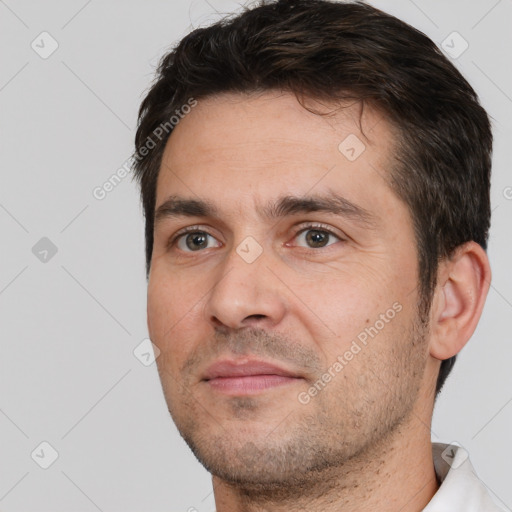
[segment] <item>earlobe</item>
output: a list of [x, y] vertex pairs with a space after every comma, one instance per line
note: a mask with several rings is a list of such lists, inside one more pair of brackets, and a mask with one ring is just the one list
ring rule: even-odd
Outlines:
[[480, 318], [488, 291], [490, 286], [491, 272], [487, 255], [482, 247], [475, 242], [468, 242], [456, 250], [450, 258], [440, 263], [438, 271], [438, 282], [435, 293], [431, 318], [431, 326], [430, 355], [436, 359], [445, 360], [460, 352], [472, 335]]

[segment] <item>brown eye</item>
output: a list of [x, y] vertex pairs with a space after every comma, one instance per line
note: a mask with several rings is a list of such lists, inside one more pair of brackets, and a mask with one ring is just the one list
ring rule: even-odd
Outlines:
[[194, 233], [189, 233], [184, 237], [186, 245], [189, 249], [193, 251], [204, 248], [208, 246], [208, 235], [204, 233], [200, 232]]
[[328, 233], [317, 230], [309, 230], [306, 235], [306, 240], [309, 245], [313, 247], [322, 247], [326, 245], [328, 241], [330, 235]]
[[170, 247], [177, 246], [181, 251], [190, 253], [191, 252], [199, 252], [203, 249], [214, 247], [219, 247], [221, 244], [211, 235], [207, 232], [195, 229], [190, 229], [177, 235], [171, 242]]
[[329, 231], [324, 229], [311, 228], [307, 228], [297, 233], [296, 238], [298, 239], [303, 238], [309, 248], [323, 248], [335, 242], [328, 243], [333, 237], [338, 240], [342, 240], [338, 236], [333, 233]]

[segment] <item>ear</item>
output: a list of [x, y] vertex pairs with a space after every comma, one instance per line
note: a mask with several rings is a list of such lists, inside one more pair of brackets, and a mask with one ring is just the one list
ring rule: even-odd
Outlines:
[[490, 285], [491, 273], [488, 257], [483, 248], [472, 240], [457, 248], [451, 257], [440, 262], [437, 276], [438, 280], [433, 299], [431, 315], [431, 327], [430, 356], [440, 360], [445, 360], [457, 354], [465, 345], [472, 335], [480, 318]]
[[151, 317], [149, 313], [149, 301], [147, 297], [146, 306], [146, 313], [147, 325], [149, 337], [152, 341], [152, 332], [151, 321]]

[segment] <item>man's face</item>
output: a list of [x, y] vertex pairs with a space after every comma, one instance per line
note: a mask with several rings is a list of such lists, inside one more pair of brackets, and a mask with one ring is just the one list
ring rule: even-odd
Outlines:
[[[148, 322], [151, 339], [161, 351], [157, 364], [170, 413], [184, 438], [208, 471], [229, 481], [262, 484], [299, 480], [309, 472], [339, 465], [389, 437], [395, 428], [409, 419], [425, 381], [424, 371], [428, 356], [427, 338], [418, 323], [417, 256], [410, 212], [387, 185], [394, 143], [389, 125], [378, 113], [365, 107], [360, 134], [360, 105], [349, 106], [328, 117], [314, 114], [303, 108], [292, 94], [269, 92], [259, 96], [227, 94], [203, 100], [177, 125], [166, 147], [157, 186], [155, 237], [148, 292]], [[176, 200], [208, 202], [211, 212]], [[335, 211], [319, 207], [334, 204], [334, 196], [341, 198]], [[274, 371], [261, 365], [268, 362], [280, 369]], [[191, 226], [192, 233], [181, 232]]]

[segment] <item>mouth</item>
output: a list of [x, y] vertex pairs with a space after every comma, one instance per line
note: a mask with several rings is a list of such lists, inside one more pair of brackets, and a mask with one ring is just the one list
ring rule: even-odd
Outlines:
[[300, 375], [271, 363], [258, 360], [245, 360], [236, 361], [230, 360], [221, 360], [214, 363], [206, 370], [202, 380], [213, 390], [227, 395], [234, 396], [257, 394], [270, 389], [295, 383], [304, 379]]

